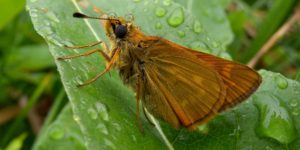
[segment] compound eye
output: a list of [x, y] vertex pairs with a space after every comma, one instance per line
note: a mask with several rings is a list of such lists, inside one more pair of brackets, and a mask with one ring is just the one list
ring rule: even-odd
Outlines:
[[123, 25], [118, 25], [115, 30], [115, 34], [117, 38], [124, 38], [126, 36], [127, 32], [127, 27]]

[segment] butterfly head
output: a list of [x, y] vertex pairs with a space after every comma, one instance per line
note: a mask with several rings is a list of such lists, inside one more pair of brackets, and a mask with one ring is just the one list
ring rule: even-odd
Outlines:
[[77, 12], [73, 14], [74, 17], [79, 18], [85, 18], [102, 20], [103, 21], [107, 36], [108, 36], [110, 40], [118, 45], [118, 43], [126, 41], [130, 41], [131, 43], [135, 43], [139, 41], [144, 35], [139, 29], [138, 27], [133, 24], [133, 21], [134, 19], [132, 15], [128, 15], [124, 17], [117, 17], [114, 15], [109, 15], [111, 16], [105, 15], [104, 15], [100, 17], [96, 17], [88, 16], [78, 12]]

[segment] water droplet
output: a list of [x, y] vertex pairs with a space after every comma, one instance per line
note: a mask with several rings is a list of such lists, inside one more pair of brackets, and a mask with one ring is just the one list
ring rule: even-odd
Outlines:
[[50, 138], [55, 139], [53, 140], [58, 140], [63, 138], [65, 134], [64, 129], [61, 127], [55, 126], [51, 128], [50, 127], [49, 134]]
[[27, 11], [31, 10], [30, 9], [30, 8], [27, 4], [25, 7], [26, 12]]
[[34, 18], [38, 17], [37, 13], [33, 12], [32, 13], [31, 11], [30, 16]]
[[58, 18], [57, 17], [53, 12], [50, 11], [46, 13], [46, 16], [51, 20], [57, 23], [59, 23], [60, 22]]
[[158, 21], [155, 25], [155, 29], [162, 29], [162, 24], [159, 22]]
[[38, 9], [33, 8], [29, 10], [31, 10], [31, 12], [37, 13], [38, 11]]
[[143, 11], [146, 12], [149, 10], [146, 8], [144, 8]]
[[199, 21], [195, 21], [193, 27], [193, 31], [196, 33], [201, 33], [203, 29], [201, 23]]
[[114, 129], [118, 130], [116, 131], [121, 131], [121, 126], [117, 123], [112, 123]]
[[135, 143], [137, 140], [135, 136], [133, 135], [131, 135], [132, 138]]
[[135, 2], [137, 2], [135, 3], [142, 1], [140, 0], [133, 0]]
[[209, 132], [209, 128], [207, 124], [203, 124], [203, 125], [197, 127], [198, 131], [203, 134], [207, 134]]
[[282, 101], [276, 96], [271, 93], [267, 92], [260, 92], [255, 94], [253, 100], [256, 107], [258, 108], [260, 116], [260, 119], [258, 123], [257, 130], [256, 130], [258, 134], [264, 137], [272, 138], [283, 144], [287, 144], [293, 141], [296, 137], [295, 127], [293, 123], [292, 119]]
[[[83, 84], [84, 83], [79, 76], [77, 76], [73, 79], [75, 79], [75, 84], [78, 85]], [[78, 68], [71, 65], [71, 67], [75, 72], [77, 69]]]
[[263, 149], [266, 150], [273, 150], [273, 148], [269, 146], [267, 146]]
[[41, 27], [41, 28], [38, 29], [43, 33], [48, 36], [47, 38], [49, 39], [49, 35], [50, 36], [54, 33], [50, 26], [48, 26], [45, 22], [46, 25]]
[[206, 45], [203, 43], [199, 41], [194, 41], [196, 42], [192, 42], [189, 46], [190, 48], [194, 50], [198, 50], [203, 52], [210, 53], [210, 51], [206, 49]]
[[108, 130], [105, 124], [101, 123], [102, 124], [99, 124], [95, 127], [98, 129], [104, 134], [107, 135], [109, 134]]
[[274, 79], [276, 83], [278, 88], [282, 89], [286, 89], [288, 86], [288, 81], [281, 75], [276, 75], [274, 78]]
[[294, 98], [295, 99], [291, 99], [289, 102], [289, 105], [292, 107], [296, 107], [298, 105], [299, 101], [298, 99]]
[[116, 149], [116, 146], [112, 143], [114, 142], [109, 141], [111, 140], [105, 139], [104, 140], [104, 144], [110, 147], [110, 149]]
[[96, 120], [98, 117], [98, 115], [96, 111], [94, 110], [96, 109], [90, 108], [89, 107], [88, 112], [89, 116], [94, 120]]
[[103, 120], [108, 121], [109, 119], [108, 110], [106, 106], [107, 105], [102, 104], [104, 103], [96, 102], [95, 106], [97, 111], [98, 111], [99, 115], [101, 116]]
[[179, 7], [175, 9], [168, 18], [167, 21], [169, 25], [173, 27], [177, 27], [183, 23], [184, 21], [184, 13], [182, 9], [182, 8]]
[[77, 115], [73, 115], [74, 122], [75, 121], [77, 122], [80, 121], [80, 117]]
[[185, 32], [180, 30], [178, 31], [177, 32], [178, 36], [181, 38], [185, 37]]
[[169, 6], [172, 4], [172, 0], [164, 0], [163, 3], [164, 4], [162, 5]]
[[[224, 52], [223, 51], [220, 55], [220, 57], [228, 60], [232, 60], [232, 58], [228, 53]], [[248, 100], [247, 102], [249, 102]]]
[[34, 8], [29, 8], [30, 12], [29, 10], [30, 14], [30, 16], [34, 18], [38, 17], [38, 13], [37, 15], [38, 11], [38, 10]]
[[300, 109], [298, 108], [294, 108], [292, 111], [292, 115], [297, 116], [299, 115], [300, 111]]
[[159, 17], [161, 17], [165, 16], [166, 12], [166, 10], [165, 9], [161, 7], [157, 7], [155, 11], [155, 15]]
[[212, 47], [215, 48], [217, 48], [219, 46], [218, 42], [214, 41], [212, 43]]

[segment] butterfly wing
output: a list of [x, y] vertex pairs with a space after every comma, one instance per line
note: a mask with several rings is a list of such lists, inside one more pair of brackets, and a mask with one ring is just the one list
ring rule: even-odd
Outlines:
[[242, 101], [246, 99], [257, 89], [261, 82], [261, 77], [257, 72], [250, 68], [244, 65], [240, 64], [239, 63], [227, 60], [211, 55], [204, 53], [191, 50], [188, 50], [198, 57], [198, 58], [207, 62], [220, 74], [226, 87], [226, 98], [225, 102], [222, 107], [223, 110], [229, 107], [233, 106]]
[[177, 128], [181, 126], [189, 127], [198, 122], [204, 122], [216, 115], [219, 110], [225, 101], [226, 93], [226, 88], [221, 77], [218, 72], [213, 69], [207, 62], [203, 61], [184, 48], [168, 41], [163, 39], [160, 39], [152, 44], [146, 49], [147, 53], [147, 59], [144, 60], [143, 67], [144, 80], [143, 87], [144, 91], [143, 102], [144, 106], [155, 116], [161, 118]]

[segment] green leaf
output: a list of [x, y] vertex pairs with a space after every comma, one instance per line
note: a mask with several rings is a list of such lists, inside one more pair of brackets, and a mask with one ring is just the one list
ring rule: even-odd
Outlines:
[[71, 107], [68, 103], [65, 107], [58, 118], [52, 123], [41, 133], [40, 137], [37, 141], [35, 146], [34, 149], [39, 150], [46, 150], [56, 148], [54, 149], [60, 150], [69, 149], [80, 150], [84, 150], [86, 149], [84, 145], [84, 138], [78, 125], [74, 120], [72, 117], [73, 113]]
[[[189, 132], [184, 129], [180, 130], [173, 129], [165, 123], [161, 122], [163, 128], [163, 132], [158, 131], [159, 126], [153, 127], [143, 118], [144, 135], [141, 134], [136, 124], [135, 101], [132, 91], [122, 84], [115, 71], [105, 75], [91, 85], [83, 88], [76, 88], [77, 84], [93, 77], [104, 69], [104, 63], [98, 54], [90, 56], [67, 61], [56, 61], [61, 77], [72, 107], [74, 119], [81, 129], [87, 149], [164, 149], [168, 148], [183, 149], [246, 149], [265, 148], [282, 149], [287, 146], [294, 150], [300, 143], [293, 134], [287, 134], [283, 140], [279, 139], [275, 139], [273, 135], [263, 134], [256, 133], [257, 125], [259, 117], [263, 118], [263, 116], [259, 116], [259, 107], [254, 105], [251, 98], [246, 102], [231, 111], [226, 112], [219, 115], [209, 123], [203, 126], [199, 132]], [[92, 25], [88, 27], [86, 22], [80, 19], [75, 19], [71, 17], [72, 13], [81, 10], [85, 13], [92, 16], [96, 16], [92, 9], [95, 6], [106, 12], [113, 12], [120, 16], [124, 16], [131, 13], [135, 16], [135, 23], [140, 26], [142, 31], [149, 35], [159, 35], [182, 45], [191, 47], [197, 50], [204, 50], [211, 53], [221, 55], [225, 54], [224, 49], [217, 44], [215, 40], [210, 37], [206, 34], [208, 29], [203, 28], [203, 32], [195, 32], [193, 29], [196, 19], [182, 6], [169, 0], [160, 1], [142, 0], [118, 0], [96, 1], [91, 0], [92, 4], [86, 1], [80, 1], [78, 5], [75, 1], [43, 0], [32, 2], [28, 1], [27, 5], [36, 30], [40, 34], [45, 38], [49, 45], [51, 53], [55, 58], [62, 56], [82, 53], [86, 50], [68, 50], [62, 47], [64, 45], [83, 45], [95, 42], [100, 39], [107, 42], [103, 29], [96, 20], [87, 20]], [[283, 77], [280, 80], [281, 95], [277, 95], [278, 91], [277, 80], [270, 79], [266, 77], [264, 82], [258, 91], [267, 91], [285, 100], [286, 97], [280, 97], [283, 95], [293, 95], [293, 88], [300, 88], [299, 83], [287, 79]], [[286, 128], [290, 131], [294, 131], [299, 130], [299, 121], [294, 112], [287, 106], [287, 110], [290, 114], [291, 121], [287, 123], [292, 126]], [[262, 71], [262, 75], [275, 76], [273, 73]], [[176, 13], [176, 20], [167, 21]], [[283, 145], [279, 143], [289, 143], [289, 145]], [[288, 86], [284, 83], [282, 79], [287, 82]], [[182, 23], [180, 16], [184, 17]], [[258, 94], [257, 99], [262, 100]]]
[[0, 30], [6, 25], [19, 13], [24, 9], [25, 1], [26, 0], [13, 0], [15, 1], [7, 0], [1, 0], [0, 3], [0, 12], [1, 16], [0, 23]]
[[3, 68], [4, 73], [11, 78], [17, 79], [22, 78], [32, 80], [35, 78], [29, 73], [44, 69], [47, 69], [55, 66], [53, 59], [48, 50], [48, 48], [46, 44], [42, 44], [44, 45], [30, 45], [17, 48], [11, 51], [5, 58], [5, 62]]

